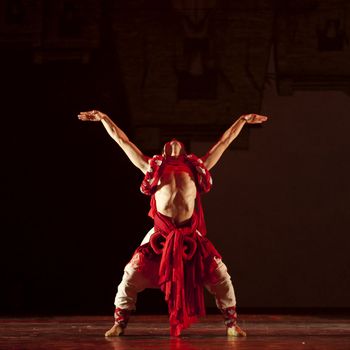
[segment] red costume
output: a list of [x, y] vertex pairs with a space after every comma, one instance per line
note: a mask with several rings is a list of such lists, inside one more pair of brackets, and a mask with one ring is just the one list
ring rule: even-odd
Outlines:
[[[182, 329], [186, 328], [200, 316], [205, 316], [205, 309], [203, 293], [203, 286], [205, 282], [216, 283], [212, 280], [213, 272], [217, 267], [215, 258], [222, 258], [212, 244], [205, 236], [206, 230], [200, 198], [200, 193], [208, 192], [212, 184], [212, 180], [209, 172], [205, 167], [202, 160], [192, 154], [176, 157], [156, 155], [151, 160], [149, 170], [146, 174], [141, 186], [142, 194], [151, 195], [151, 208], [149, 214], [154, 220], [154, 227], [155, 231], [149, 242], [139, 247], [136, 251], [140, 258], [140, 270], [144, 269], [142, 262], [144, 257], [160, 260], [159, 269], [159, 285], [165, 296], [168, 306], [170, 319], [171, 335], [179, 335]], [[154, 194], [157, 189], [157, 185], [163, 170], [168, 165], [176, 165], [177, 169], [188, 172], [193, 176], [196, 183], [197, 191], [195, 210], [191, 219], [177, 227], [170, 218], [157, 212]]]

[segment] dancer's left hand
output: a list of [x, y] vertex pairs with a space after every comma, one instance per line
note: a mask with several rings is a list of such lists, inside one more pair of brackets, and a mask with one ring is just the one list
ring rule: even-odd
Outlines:
[[107, 117], [107, 115], [99, 111], [95, 110], [90, 110], [92, 111], [80, 112], [77, 118], [83, 121], [100, 121], [103, 119]]

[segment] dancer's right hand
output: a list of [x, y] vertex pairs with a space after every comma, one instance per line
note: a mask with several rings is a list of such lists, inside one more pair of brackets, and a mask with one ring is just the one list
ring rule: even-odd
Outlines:
[[253, 114], [248, 114], [246, 115], [242, 115], [241, 118], [245, 120], [248, 124], [260, 124], [266, 121], [267, 121], [268, 117], [263, 115]]

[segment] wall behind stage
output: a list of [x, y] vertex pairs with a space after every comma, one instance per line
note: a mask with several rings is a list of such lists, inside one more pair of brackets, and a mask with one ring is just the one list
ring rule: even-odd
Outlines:
[[[125, 264], [152, 222], [147, 218], [148, 198], [140, 194], [138, 187], [142, 177], [99, 124], [79, 122], [76, 118], [77, 111], [95, 107], [105, 110], [129, 133], [124, 95], [117, 86], [112, 87], [115, 95], [100, 96], [98, 85], [91, 86], [88, 81], [97, 81], [104, 71], [98, 61], [89, 67], [25, 67], [6, 71], [7, 95], [3, 105], [2, 146], [3, 153], [1, 232], [2, 261], [1, 312], [7, 314], [112, 313], [113, 298]], [[350, 101], [348, 96], [335, 92], [298, 92], [289, 97], [278, 97], [273, 88], [265, 91], [262, 112], [271, 117], [264, 127], [250, 130], [248, 150], [228, 150], [213, 171], [214, 189], [203, 197], [209, 236], [222, 253], [232, 275], [240, 307], [349, 307], [350, 280], [349, 271], [348, 200], [350, 192], [348, 158], [350, 140], [348, 136]], [[148, 291], [140, 295], [139, 311], [155, 312], [166, 310], [160, 293]], [[203, 155], [211, 144], [193, 143], [191, 151]], [[213, 305], [213, 298], [207, 297], [208, 305]], [[17, 78], [22, 77], [21, 84], [17, 84]]]
[[[218, 165], [213, 170], [214, 186], [210, 194], [203, 196], [209, 236], [220, 250], [231, 272], [237, 294], [238, 304], [242, 307], [349, 307], [350, 281], [349, 231], [350, 219], [348, 212], [350, 193], [350, 173], [349, 162], [350, 140], [349, 136], [350, 124], [349, 114], [350, 106], [350, 97], [340, 92], [298, 92], [293, 96], [279, 98], [271, 87], [265, 94], [261, 113], [270, 116], [270, 120], [260, 129], [251, 129], [249, 150], [234, 150], [226, 152]], [[204, 154], [211, 145], [202, 143], [195, 143], [192, 151]]]

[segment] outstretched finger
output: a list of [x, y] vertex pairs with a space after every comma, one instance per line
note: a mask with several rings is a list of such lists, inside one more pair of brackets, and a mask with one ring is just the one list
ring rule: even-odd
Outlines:
[[266, 116], [260, 115], [256, 115], [255, 119], [258, 121], [262, 122], [267, 120], [268, 118]]

